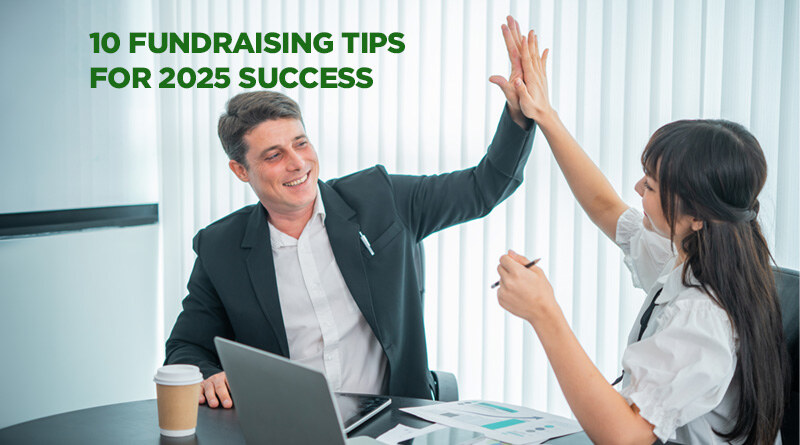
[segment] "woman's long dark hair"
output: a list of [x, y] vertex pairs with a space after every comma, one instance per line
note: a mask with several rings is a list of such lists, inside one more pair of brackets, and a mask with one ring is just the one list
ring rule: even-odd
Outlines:
[[[665, 125], [654, 133], [642, 155], [642, 164], [646, 173], [658, 182], [662, 209], [674, 237], [676, 221], [681, 215], [689, 215], [703, 222], [702, 228], [687, 235], [680, 244], [687, 257], [683, 271], [683, 285], [701, 288], [726, 311], [738, 336], [738, 356], [736, 374], [741, 385], [735, 422], [731, 431], [714, 432], [727, 440], [744, 439], [747, 444], [773, 444], [780, 427], [784, 410], [789, 369], [776, 286], [771, 268], [772, 258], [756, 217], [759, 209], [758, 196], [766, 180], [766, 161], [759, 143], [752, 134], [739, 124], [722, 120], [682, 120]], [[701, 285], [692, 285], [688, 278], [690, 271]]]

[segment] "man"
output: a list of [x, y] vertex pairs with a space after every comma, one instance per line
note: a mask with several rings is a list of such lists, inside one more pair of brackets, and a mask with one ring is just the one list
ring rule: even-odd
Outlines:
[[[318, 181], [319, 168], [317, 155], [305, 131], [299, 106], [281, 93], [263, 91], [239, 94], [231, 99], [219, 121], [218, 132], [234, 175], [250, 184], [260, 203], [245, 207], [201, 230], [193, 240], [197, 259], [188, 284], [189, 293], [166, 345], [166, 363], [191, 363], [199, 366], [205, 378], [200, 403], [228, 408], [233, 405], [213, 342], [214, 336], [225, 337], [296, 360], [324, 372], [334, 390], [425, 398], [432, 397], [432, 377], [428, 369], [421, 301], [413, 257], [416, 244], [433, 232], [486, 215], [517, 188], [523, 179], [523, 168], [531, 149], [534, 125], [522, 116], [514, 86], [498, 76], [491, 80], [500, 85], [509, 100], [487, 154], [476, 167], [438, 176], [389, 175], [381, 165], [327, 182]], [[508, 46], [512, 62], [511, 81], [522, 77]]]

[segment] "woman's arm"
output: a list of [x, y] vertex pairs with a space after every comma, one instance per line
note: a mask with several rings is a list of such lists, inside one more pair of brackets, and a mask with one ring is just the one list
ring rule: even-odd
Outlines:
[[557, 114], [550, 105], [546, 72], [547, 48], [540, 57], [537, 37], [531, 29], [527, 37], [522, 36], [518, 42], [518, 49], [521, 56], [523, 80], [514, 79], [519, 98], [520, 108], [525, 116], [536, 121], [546, 138], [556, 160], [577, 200], [594, 223], [613, 241], [616, 236], [616, 227], [618, 219], [628, 208], [599, 169], [585, 153], [560, 120]]
[[656, 439], [652, 425], [639, 415], [635, 405], [629, 406], [623, 397], [608, 383], [583, 350], [567, 322], [553, 295], [553, 291], [542, 270], [535, 266], [527, 269], [522, 265], [527, 263], [527, 259], [511, 252], [502, 257], [498, 268], [501, 278], [501, 286], [498, 291], [498, 301], [503, 308], [529, 322], [533, 327], [542, 344], [562, 390], [574, 414], [593, 443], [636, 444], [652, 444]]

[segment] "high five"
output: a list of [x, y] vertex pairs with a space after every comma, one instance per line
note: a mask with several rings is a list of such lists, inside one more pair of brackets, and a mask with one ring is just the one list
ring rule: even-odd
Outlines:
[[[563, 125], [548, 99], [546, 70], [547, 50], [540, 54], [535, 33], [521, 34], [517, 23], [511, 18], [503, 30], [512, 64], [512, 77], [507, 81], [496, 76], [491, 79], [506, 91], [513, 85], [523, 114], [537, 122], [575, 197], [594, 223], [621, 248], [636, 285], [648, 294], [630, 334], [622, 362], [623, 376], [619, 392], [604, 378], [581, 347], [563, 315], [544, 272], [539, 267], [525, 268], [526, 258], [511, 252], [500, 259], [498, 301], [504, 309], [530, 322], [541, 341], [571, 409], [591, 439], [597, 443], [653, 443], [656, 439], [686, 443], [781, 443], [778, 434], [784, 407], [783, 382], [788, 368], [770, 254], [756, 218], [759, 209], [758, 196], [766, 180], [766, 161], [758, 142], [742, 125], [722, 120], [684, 120], [668, 124], [654, 132], [641, 157], [644, 176], [634, 187], [642, 199], [643, 214], [625, 204], [604, 176]], [[514, 63], [522, 75], [514, 78]]]

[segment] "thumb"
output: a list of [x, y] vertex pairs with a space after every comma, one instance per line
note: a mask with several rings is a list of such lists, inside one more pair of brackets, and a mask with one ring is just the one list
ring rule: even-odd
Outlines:
[[514, 87], [511, 82], [507, 81], [504, 77], [497, 75], [489, 77], [489, 81], [499, 86], [504, 94], [509, 105], [513, 109], [519, 109], [518, 97]]
[[524, 265], [528, 264], [530, 261], [525, 257], [519, 254], [512, 250], [509, 250], [509, 256], [516, 261], [521, 264]]
[[522, 79], [516, 79], [514, 83], [514, 88], [521, 101], [526, 98], [528, 101], [532, 101], [532, 100]]
[[504, 89], [508, 84], [508, 81], [502, 76], [498, 75], [494, 75], [489, 78], [490, 82], [495, 84]]

